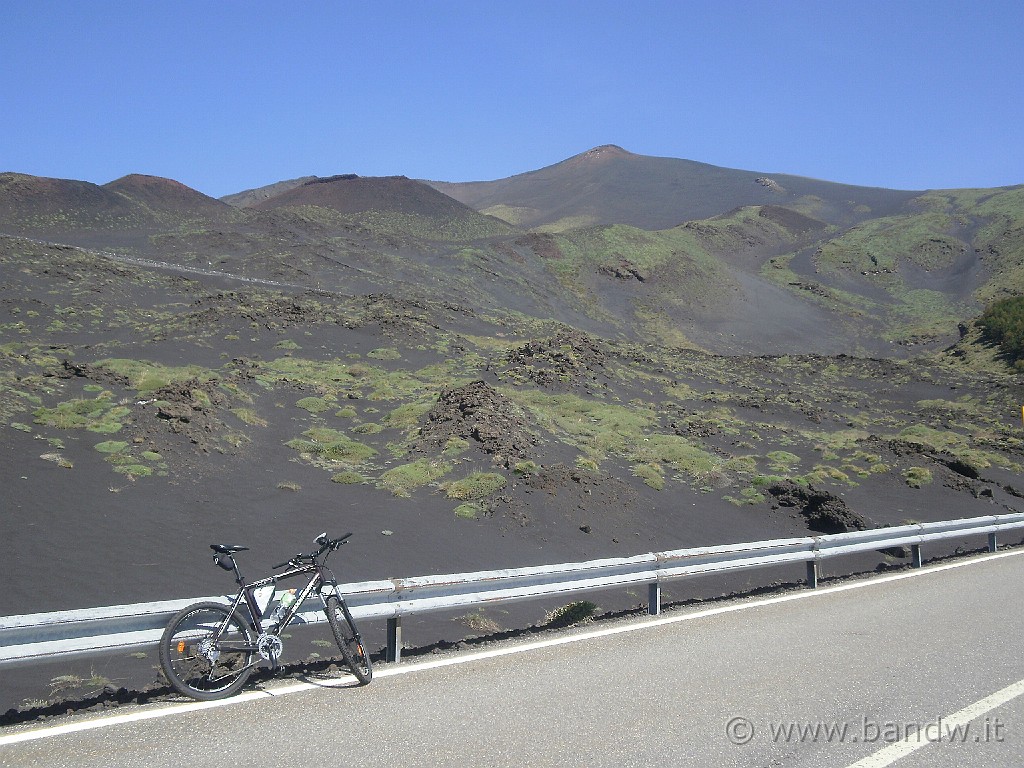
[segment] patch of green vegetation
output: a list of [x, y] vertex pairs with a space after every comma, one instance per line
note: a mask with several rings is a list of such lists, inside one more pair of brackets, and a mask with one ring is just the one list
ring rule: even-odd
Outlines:
[[770, 467], [774, 472], [781, 473], [785, 473], [797, 467], [800, 462], [800, 457], [792, 453], [785, 451], [778, 450], [767, 453], [766, 457], [771, 462]]
[[49, 426], [59, 429], [83, 429], [104, 434], [112, 434], [121, 430], [124, 418], [131, 412], [127, 407], [115, 405], [111, 392], [104, 391], [93, 399], [77, 399], [61, 403], [53, 408], [39, 408], [34, 413], [34, 422], [39, 425]]
[[531, 412], [541, 424], [551, 431], [563, 433], [568, 441], [599, 460], [611, 453], [626, 454], [656, 423], [655, 414], [646, 408], [630, 407], [589, 400], [570, 394], [549, 395], [538, 391], [503, 390], [507, 395]]
[[752, 486], [757, 487], [764, 487], [774, 485], [785, 481], [788, 478], [778, 475], [758, 475], [751, 479]]
[[301, 490], [301, 485], [293, 481], [283, 481], [278, 483], [276, 487], [281, 490], [286, 490], [294, 492]]
[[442, 455], [447, 456], [455, 456], [465, 452], [470, 446], [470, 441], [454, 436], [448, 439], [442, 452]]
[[545, 616], [544, 625], [551, 627], [566, 627], [590, 621], [597, 612], [598, 606], [590, 601], [584, 600], [570, 603], [552, 611]]
[[144, 477], [149, 476], [153, 474], [153, 469], [149, 466], [133, 463], [117, 464], [113, 469], [117, 472], [126, 475], [131, 478]]
[[331, 476], [331, 481], [335, 483], [348, 485], [355, 484], [361, 484], [368, 481], [361, 473], [350, 470], [346, 470]]
[[906, 483], [911, 487], [919, 489], [925, 485], [931, 483], [933, 480], [932, 472], [928, 469], [923, 467], [912, 467], [903, 472]]
[[321, 397], [306, 397], [296, 401], [296, 406], [313, 414], [323, 413], [336, 407], [336, 403]]
[[503, 475], [497, 473], [475, 472], [464, 478], [448, 483], [446, 487], [446, 494], [448, 498], [467, 501], [480, 500], [505, 487], [507, 480]]
[[321, 427], [315, 427], [303, 432], [307, 440], [294, 439], [285, 444], [296, 450], [313, 461], [322, 462], [344, 462], [356, 464], [364, 463], [377, 454], [376, 449], [352, 439], [337, 430]]
[[370, 422], [366, 422], [353, 427], [352, 426], [352, 431], [359, 434], [377, 434], [383, 431], [384, 427], [378, 423]]
[[647, 463], [645, 464], [637, 464], [632, 467], [632, 474], [636, 477], [640, 478], [648, 486], [656, 490], [663, 490], [665, 483], [664, 470], [660, 465]]
[[457, 620], [472, 630], [486, 634], [493, 634], [501, 631], [501, 626], [493, 619], [487, 616], [482, 609], [478, 609], [457, 618]]
[[383, 473], [378, 482], [378, 487], [386, 488], [396, 496], [403, 497], [408, 497], [413, 490], [436, 481], [451, 471], [452, 467], [450, 463], [435, 459], [423, 458], [410, 463], [396, 467]]
[[870, 219], [849, 229], [820, 247], [816, 261], [822, 271], [839, 271], [886, 275], [898, 270], [903, 259], [925, 269], [939, 269], [950, 266], [967, 245], [948, 234], [953, 223], [948, 214], [934, 210], [920, 213]]
[[289, 339], [281, 341], [274, 345], [274, 349], [291, 350], [299, 350], [303, 348], [300, 345], [294, 341]]
[[484, 510], [482, 506], [479, 502], [467, 502], [457, 506], [454, 510], [454, 514], [458, 517], [465, 519], [477, 519]]
[[[495, 217], [481, 215], [471, 211], [459, 215], [431, 216], [393, 211], [371, 210], [353, 214], [336, 214], [336, 218], [342, 222], [360, 225], [374, 232], [408, 240], [413, 239], [441, 242], [468, 242], [512, 234], [517, 231], [507, 223]], [[319, 209], [331, 214], [336, 212]]]
[[122, 441], [105, 441], [95, 445], [94, 449], [102, 453], [109, 454], [119, 453], [127, 450], [129, 443]]
[[401, 353], [395, 348], [376, 348], [367, 353], [367, 357], [379, 360], [400, 360], [402, 357]]
[[940, 451], [947, 451], [951, 453], [955, 453], [968, 447], [968, 440], [964, 436], [949, 430], [940, 430], [921, 424], [914, 424], [902, 430], [899, 434], [900, 438], [929, 450]]
[[402, 405], [394, 409], [383, 419], [388, 427], [405, 430], [409, 430], [418, 427], [422, 419], [433, 406], [436, 397], [431, 397], [429, 401], [419, 401]]
[[811, 471], [798, 478], [794, 477], [793, 480], [799, 482], [804, 485], [822, 485], [832, 482], [837, 482], [849, 485], [857, 485], [850, 478], [848, 474], [837, 468], [828, 465], [818, 464], [813, 467]]
[[508, 390], [507, 394], [532, 413], [540, 424], [556, 434], [560, 433], [565, 441], [581, 450], [586, 458], [599, 463], [611, 455], [619, 456], [633, 464], [664, 464], [672, 467], [675, 471], [696, 479], [718, 468], [721, 462], [717, 457], [694, 445], [684, 437], [659, 433], [657, 414], [648, 406], [640, 402], [628, 406], [587, 399], [571, 394], [550, 395], [535, 391]]
[[628, 456], [632, 460], [650, 464], [659, 463], [671, 466], [674, 470], [695, 478], [701, 477], [719, 466], [721, 462], [716, 457], [691, 443], [685, 438], [675, 435], [651, 434], [640, 439], [633, 447]]
[[516, 207], [503, 204], [499, 204], [480, 209], [480, 213], [500, 219], [510, 224], [517, 226], [521, 225], [526, 218], [536, 214], [536, 210], [528, 207]]
[[69, 469], [73, 468], [73, 463], [61, 454], [59, 453], [45, 453], [40, 455], [41, 459], [52, 462], [63, 468]]
[[110, 679], [97, 673], [93, 669], [88, 678], [75, 674], [60, 675], [50, 679], [50, 695], [63, 694], [69, 691], [76, 690], [83, 695], [90, 695], [102, 690], [112, 684]]
[[202, 383], [213, 381], [220, 377], [217, 372], [198, 366], [169, 367], [142, 360], [120, 359], [105, 359], [97, 362], [95, 367], [126, 377], [131, 387], [141, 393], [156, 391], [174, 384], [179, 384], [192, 380], [196, 380]]
[[999, 345], [1002, 350], [1012, 361], [1018, 370], [1024, 370], [1024, 296], [1014, 296], [995, 302], [987, 307], [977, 321], [986, 339]]
[[336, 412], [334, 416], [341, 418], [353, 418], [357, 416], [357, 413], [355, 409], [349, 406], [341, 409]]
[[884, 310], [881, 304], [865, 296], [832, 287], [797, 273], [789, 266], [796, 254], [788, 254], [769, 259], [761, 268], [761, 276], [770, 281], [792, 292], [801, 298], [825, 307], [830, 310], [850, 317], [857, 318], [880, 315]]
[[246, 424], [253, 426], [267, 427], [268, 422], [254, 410], [249, 408], [240, 407], [231, 409], [231, 412]]
[[536, 462], [528, 460], [515, 462], [513, 469], [516, 474], [524, 476], [528, 476], [534, 474], [538, 471], [539, 466]]
[[724, 500], [728, 501], [734, 505], [741, 506], [760, 504], [766, 501], [766, 496], [754, 487], [749, 487], [742, 490], [739, 498], [728, 495], [724, 496]]

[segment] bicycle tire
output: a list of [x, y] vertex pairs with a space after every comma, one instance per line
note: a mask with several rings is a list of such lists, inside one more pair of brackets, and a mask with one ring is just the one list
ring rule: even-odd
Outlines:
[[361, 685], [367, 684], [371, 681], [373, 673], [372, 663], [359, 634], [354, 621], [346, 603], [336, 595], [332, 595], [326, 599], [325, 608], [328, 620], [344, 661]]
[[[237, 611], [232, 612], [229, 606], [212, 602], [203, 602], [187, 606], [172, 618], [162, 636], [159, 649], [162, 669], [169, 682], [178, 692], [200, 701], [209, 701], [228, 697], [240, 690], [254, 669], [256, 654], [253, 631], [249, 624]], [[226, 617], [228, 622], [225, 632], [215, 637]]]

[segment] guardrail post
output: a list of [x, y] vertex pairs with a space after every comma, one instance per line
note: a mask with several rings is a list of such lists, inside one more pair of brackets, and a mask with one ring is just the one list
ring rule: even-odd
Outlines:
[[388, 662], [396, 663], [400, 661], [402, 644], [402, 625], [400, 616], [387, 619], [387, 645], [385, 659]]
[[648, 615], [659, 615], [661, 611], [661, 589], [660, 582], [653, 582], [648, 585]]
[[807, 586], [813, 589], [818, 587], [818, 568], [816, 560], [811, 560], [806, 562]]
[[998, 549], [998, 539], [997, 532], [994, 531], [988, 534], [988, 552], [996, 552]]
[[913, 568], [919, 568], [923, 565], [921, 546], [920, 544], [911, 544], [912, 562], [911, 564]]

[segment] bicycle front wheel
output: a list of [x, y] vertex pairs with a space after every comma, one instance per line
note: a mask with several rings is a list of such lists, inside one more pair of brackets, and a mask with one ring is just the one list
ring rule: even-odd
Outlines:
[[332, 595], [326, 599], [326, 612], [329, 623], [344, 660], [346, 664], [360, 683], [364, 685], [371, 681], [373, 672], [370, 657], [363, 644], [351, 614], [345, 602], [336, 595]]
[[163, 633], [160, 645], [161, 665], [168, 680], [178, 692], [195, 699], [205, 701], [223, 698], [232, 695], [242, 688], [258, 662], [252, 629], [239, 613], [231, 611], [230, 607], [219, 603], [205, 602], [188, 606], [174, 616]]

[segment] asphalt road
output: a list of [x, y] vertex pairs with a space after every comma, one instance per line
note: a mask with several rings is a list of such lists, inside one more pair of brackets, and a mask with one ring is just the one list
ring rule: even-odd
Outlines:
[[[215, 708], [140, 707], [118, 718], [161, 715], [16, 743], [9, 740], [41, 726], [16, 726], [0, 732], [0, 766], [110, 766], [338, 765], [351, 766], [784, 766], [1015, 767], [1024, 764], [1024, 660], [1018, 648], [1024, 633], [1024, 552], [1017, 551], [918, 572], [907, 578], [875, 578], [769, 599], [749, 600], [569, 631], [554, 642], [501, 645], [486, 653], [444, 657], [433, 663], [385, 667], [366, 688], [281, 685]], [[40, 727], [77, 727], [91, 718], [78, 717]]]

